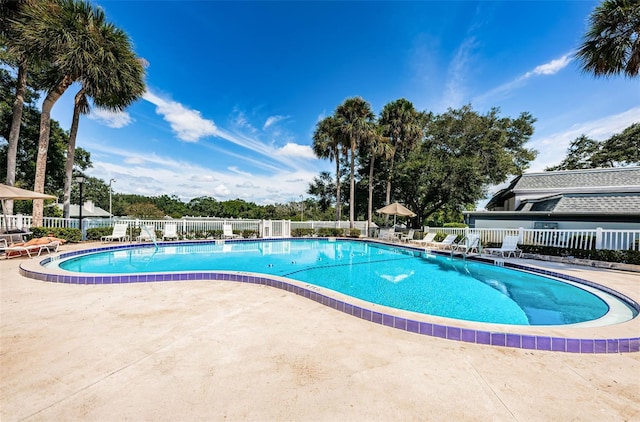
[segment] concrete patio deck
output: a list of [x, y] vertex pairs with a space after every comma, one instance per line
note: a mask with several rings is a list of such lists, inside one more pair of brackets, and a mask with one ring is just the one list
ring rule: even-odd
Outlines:
[[[525, 350], [465, 343], [420, 335], [364, 321], [289, 292], [264, 286], [220, 281], [193, 281], [96, 285], [74, 285], [42, 282], [20, 276], [17, 267], [29, 259], [0, 260], [0, 421], [79, 420], [267, 420], [292, 421], [321, 420], [515, 420], [520, 421], [579, 420], [640, 420], [640, 353], [608, 354], [579, 354]], [[640, 275], [528, 260], [528, 264], [549, 268], [609, 286], [640, 301]], [[613, 329], [619, 335], [640, 336], [639, 318]], [[94, 245], [64, 245], [63, 252]]]

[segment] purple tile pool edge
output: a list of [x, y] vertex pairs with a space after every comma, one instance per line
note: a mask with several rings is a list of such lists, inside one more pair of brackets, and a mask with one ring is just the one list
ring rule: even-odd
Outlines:
[[[41, 281], [74, 284], [109, 284], [143, 282], [209, 280], [231, 281], [265, 285], [291, 292], [342, 312], [373, 323], [418, 334], [452, 340], [493, 346], [546, 351], [589, 354], [612, 353], [629, 353], [640, 352], [640, 337], [613, 339], [583, 339], [529, 335], [522, 335], [515, 333], [491, 332], [430, 323], [403, 318], [389, 314], [378, 312], [340, 301], [306, 288], [264, 276], [249, 275], [245, 273], [225, 273], [207, 272], [127, 275], [74, 276], [49, 274], [27, 270], [20, 266], [19, 273], [23, 276]], [[60, 254], [60, 259], [105, 249], [113, 249], [118, 247], [109, 247]], [[554, 272], [553, 276], [560, 278], [570, 278]], [[50, 263], [51, 258], [45, 258], [40, 264]], [[576, 281], [576, 277], [570, 277], [571, 281]], [[519, 268], [529, 268], [519, 264]], [[592, 284], [582, 279], [587, 284]]]

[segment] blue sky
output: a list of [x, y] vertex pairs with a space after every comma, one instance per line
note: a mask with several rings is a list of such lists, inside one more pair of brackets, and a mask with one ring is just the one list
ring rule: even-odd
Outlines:
[[[640, 120], [640, 82], [619, 76], [601, 80], [582, 73], [572, 56], [586, 28], [588, 15], [599, 1], [521, 1], [322, 2], [114, 1], [100, 0], [93, 3], [103, 8], [109, 21], [128, 32], [137, 54], [149, 62], [146, 76], [147, 94], [123, 113], [116, 115], [95, 109], [81, 120], [77, 144], [91, 152], [94, 167], [86, 173], [107, 181], [114, 178], [114, 192], [148, 195], [176, 195], [185, 201], [197, 196], [212, 196], [221, 201], [238, 198], [262, 204], [294, 201], [305, 195], [310, 181], [322, 170], [334, 171], [334, 164], [314, 158], [310, 146], [315, 125], [348, 97], [360, 96], [369, 102], [377, 115], [386, 103], [405, 97], [418, 109], [438, 113], [468, 104], [481, 113], [498, 106], [503, 116], [515, 117], [527, 110], [537, 119], [534, 135], [528, 146], [540, 151], [530, 171], [539, 171], [562, 160], [570, 141], [583, 134], [602, 140]], [[73, 85], [54, 107], [52, 116], [68, 129], [71, 121], [72, 103], [77, 87]]]

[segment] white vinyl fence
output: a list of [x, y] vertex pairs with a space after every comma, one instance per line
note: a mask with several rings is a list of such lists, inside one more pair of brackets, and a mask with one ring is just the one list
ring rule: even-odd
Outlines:
[[[492, 243], [499, 244], [506, 235], [519, 235], [519, 244], [579, 249], [640, 250], [640, 230], [628, 230], [592, 229], [576, 230], [554, 229], [501, 229], [497, 228], [487, 229], [425, 227], [423, 232], [438, 232], [463, 236], [470, 234], [479, 234], [482, 244]], [[259, 220], [186, 217], [181, 219], [153, 220], [127, 219], [83, 219], [83, 232], [90, 228], [112, 226], [114, 221], [127, 222], [132, 227], [138, 228], [144, 225], [152, 225], [157, 231], [162, 231], [167, 222], [178, 223], [178, 232], [185, 238], [209, 238], [212, 232], [221, 232], [224, 224], [231, 224], [235, 232], [251, 231], [261, 238], [290, 238], [292, 229], [301, 228], [336, 228], [349, 229], [349, 221], [310, 221], [294, 222], [287, 220]], [[55, 228], [79, 228], [78, 219], [69, 219], [44, 217], [44, 226]], [[32, 216], [15, 215], [7, 217], [9, 229], [16, 229], [28, 230], [32, 225]], [[354, 226], [364, 235], [375, 236], [376, 225], [369, 227], [366, 221], [357, 221]], [[0, 227], [5, 230], [5, 222], [3, 218]]]
[[500, 244], [505, 235], [519, 235], [519, 244], [527, 245], [546, 246], [575, 249], [636, 250], [640, 250], [640, 230], [614, 230], [598, 228], [594, 229], [571, 230], [561, 229], [481, 229], [458, 228], [425, 227], [426, 232], [439, 232], [464, 236], [470, 234], [479, 234], [483, 244], [492, 243]]

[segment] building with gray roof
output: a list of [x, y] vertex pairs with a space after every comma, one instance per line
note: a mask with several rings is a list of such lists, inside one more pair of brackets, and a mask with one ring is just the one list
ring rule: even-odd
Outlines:
[[470, 227], [484, 228], [499, 227], [548, 228], [573, 229], [578, 228], [586, 229], [599, 227], [613, 229], [640, 229], [640, 167], [624, 167], [622, 168], [590, 169], [524, 174], [513, 179], [508, 186], [495, 194], [487, 204], [486, 211], [465, 212], [465, 220]]

